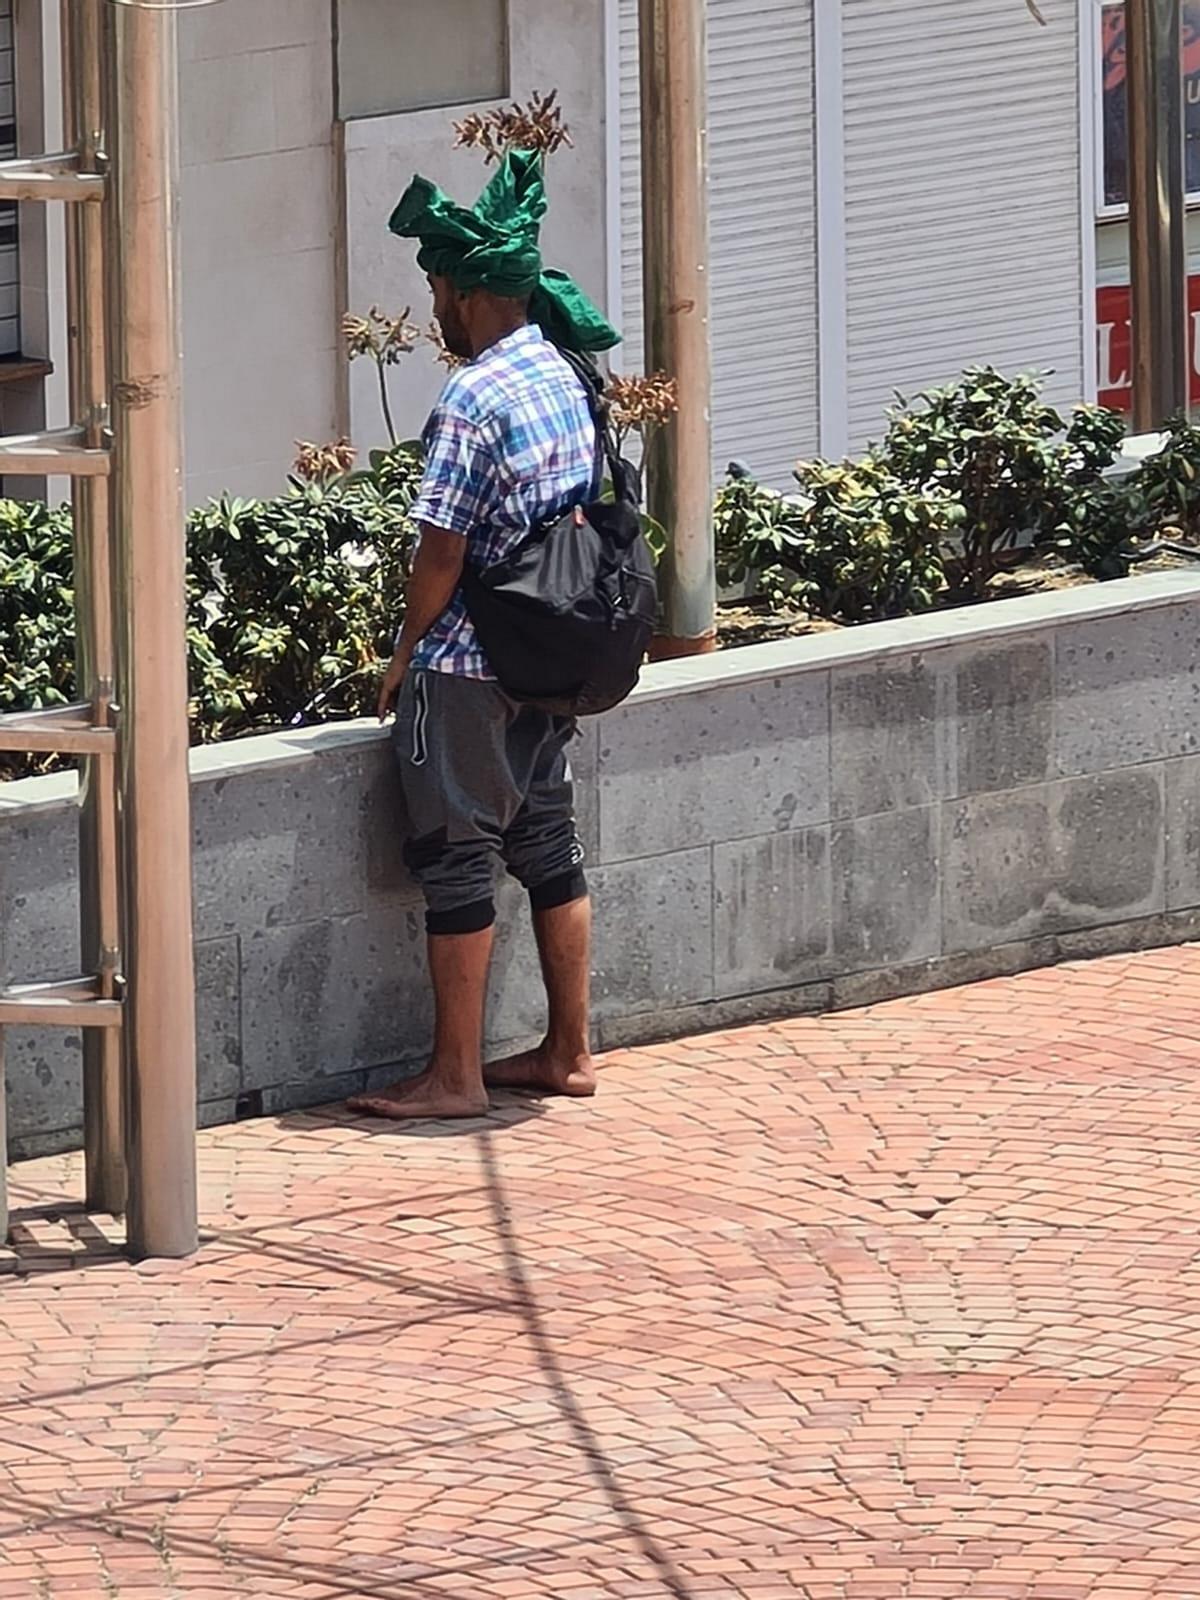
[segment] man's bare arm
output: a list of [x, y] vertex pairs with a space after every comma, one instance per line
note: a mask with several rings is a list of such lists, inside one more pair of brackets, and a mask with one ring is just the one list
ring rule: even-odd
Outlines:
[[460, 584], [467, 542], [461, 535], [423, 524], [420, 541], [407, 588], [405, 617], [394, 655], [381, 685], [377, 712], [381, 721], [392, 711], [417, 646], [448, 608]]

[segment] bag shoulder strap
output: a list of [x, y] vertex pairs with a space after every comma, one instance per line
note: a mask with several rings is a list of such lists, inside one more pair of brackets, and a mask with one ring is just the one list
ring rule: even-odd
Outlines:
[[615, 495], [636, 505], [638, 496], [632, 486], [636, 481], [636, 474], [633, 468], [620, 456], [610, 423], [608, 405], [604, 395], [604, 379], [596, 366], [584, 357], [560, 348], [559, 352], [582, 384], [596, 432], [596, 468], [599, 476], [606, 463]]

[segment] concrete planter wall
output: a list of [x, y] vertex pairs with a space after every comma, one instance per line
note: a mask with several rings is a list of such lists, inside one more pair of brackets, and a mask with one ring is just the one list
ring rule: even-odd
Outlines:
[[[582, 733], [575, 762], [597, 906], [596, 1019], [602, 1045], [801, 1008], [825, 1008], [1074, 955], [1189, 938], [1200, 924], [1200, 580], [1170, 573], [655, 667], [632, 702]], [[337, 1098], [422, 1056], [430, 1028], [419, 905], [400, 862], [395, 786], [386, 735], [357, 724], [210, 748], [194, 754], [195, 871], [202, 1114], [209, 1121], [265, 1110]], [[0, 786], [0, 872], [4, 963], [10, 980], [66, 976], [76, 967], [73, 779], [51, 778]], [[8, 1044], [10, 1129], [15, 1155], [73, 1144], [81, 1117], [78, 1041], [15, 1031]], [[505, 889], [489, 1032], [497, 1045], [532, 1038], [541, 1024], [536, 962], [518, 892]]]

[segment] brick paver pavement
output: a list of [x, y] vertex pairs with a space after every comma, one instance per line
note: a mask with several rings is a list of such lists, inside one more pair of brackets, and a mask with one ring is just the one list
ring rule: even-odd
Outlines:
[[0, 1597], [327, 1600], [636, 1600], [795, 1600], [1115, 1600], [1200, 1593], [1200, 951], [1176, 950], [1045, 972], [837, 1016], [750, 1029], [612, 1057], [594, 1105], [505, 1101], [485, 1123], [401, 1132], [332, 1113], [224, 1129], [201, 1139], [206, 1247], [194, 1263], [132, 1266], [110, 1256], [111, 1227], [46, 1209], [79, 1182], [73, 1159], [17, 1168], [17, 1276], [0, 1278]]

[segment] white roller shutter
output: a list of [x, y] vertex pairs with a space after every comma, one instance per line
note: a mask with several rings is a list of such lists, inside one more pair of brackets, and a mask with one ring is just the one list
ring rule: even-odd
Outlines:
[[619, 34], [619, 163], [621, 278], [615, 308], [624, 337], [622, 346], [613, 353], [613, 363], [630, 372], [644, 370], [644, 338], [641, 218], [640, 109], [638, 50], [638, 0], [618, 0]]
[[969, 363], [988, 362], [1008, 371], [1055, 368], [1050, 395], [1064, 404], [1082, 398], [1083, 303], [1077, 0], [1039, 0], [1049, 26], [1039, 27], [1017, 0], [844, 0], [844, 54], [849, 417], [852, 447], [878, 436], [892, 392], [947, 382]]
[[[711, 287], [714, 366], [714, 470], [720, 476], [731, 458], [743, 458], [763, 480], [786, 488], [797, 456], [815, 451], [818, 436], [812, 0], [708, 0]], [[621, 307], [626, 344], [621, 363], [631, 370], [642, 366], [640, 151], [636, 0], [619, 0], [620, 77]]]
[[[18, 206], [12, 202], [0, 202], [0, 356], [18, 353], [20, 349], [18, 250], [17, 241]], [[13, 0], [0, 0], [0, 159], [16, 156], [16, 124], [13, 23]]]

